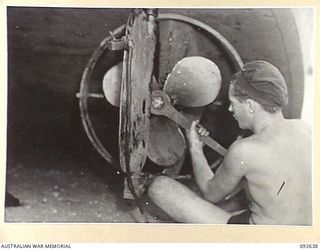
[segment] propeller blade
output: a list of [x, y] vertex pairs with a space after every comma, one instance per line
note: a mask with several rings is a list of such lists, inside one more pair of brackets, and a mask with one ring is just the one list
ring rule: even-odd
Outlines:
[[122, 62], [120, 62], [109, 69], [105, 74], [103, 78], [102, 86], [103, 92], [105, 96], [109, 103], [115, 106], [119, 107], [120, 105], [120, 96], [121, 88], [122, 68]]
[[221, 85], [221, 74], [217, 65], [210, 60], [199, 56], [195, 56], [191, 57], [185, 57], [176, 64], [168, 76], [164, 85], [163, 91], [169, 95], [172, 103], [188, 107], [198, 107], [207, 105], [214, 101], [220, 91]]
[[161, 116], [152, 116], [150, 120], [149, 134], [148, 147], [148, 156], [151, 161], [163, 167], [170, 167], [177, 163], [184, 155], [186, 148], [186, 142], [183, 134], [179, 128], [177, 124], [165, 117]]
[[[120, 62], [109, 69], [105, 74], [103, 78], [102, 87], [104, 95], [109, 103], [113, 105], [114, 106], [119, 107], [120, 105], [121, 80], [122, 78], [122, 67], [123, 63], [121, 62]], [[151, 86], [152, 90], [159, 90], [160, 88], [154, 76], [153, 75]]]

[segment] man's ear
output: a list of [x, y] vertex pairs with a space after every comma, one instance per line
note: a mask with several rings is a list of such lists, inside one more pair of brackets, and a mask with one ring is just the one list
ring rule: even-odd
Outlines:
[[248, 111], [250, 114], [254, 114], [256, 112], [257, 108], [257, 104], [254, 100], [250, 99], [247, 99], [246, 102], [247, 103]]

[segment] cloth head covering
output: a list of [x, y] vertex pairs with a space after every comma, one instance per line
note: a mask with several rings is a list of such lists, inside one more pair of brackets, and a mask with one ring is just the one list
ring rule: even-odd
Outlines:
[[234, 79], [237, 81], [233, 84], [239, 86], [243, 90], [253, 99], [263, 105], [280, 108], [287, 104], [288, 100], [288, 95], [287, 86], [284, 78], [280, 71], [274, 66], [269, 62], [258, 60], [256, 60], [245, 64], [241, 70], [234, 75]]

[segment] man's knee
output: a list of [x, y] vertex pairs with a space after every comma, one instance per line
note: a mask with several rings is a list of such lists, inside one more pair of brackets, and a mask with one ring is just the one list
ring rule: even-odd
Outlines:
[[150, 186], [149, 184], [148, 190], [148, 194], [153, 200], [157, 200], [166, 195], [171, 186], [172, 188], [172, 182], [173, 184], [174, 180], [166, 176], [157, 176], [152, 182]]

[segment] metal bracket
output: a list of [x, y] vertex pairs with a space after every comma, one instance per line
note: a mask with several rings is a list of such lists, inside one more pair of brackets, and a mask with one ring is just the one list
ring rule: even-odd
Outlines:
[[111, 41], [109, 41], [107, 46], [109, 50], [115, 51], [118, 50], [126, 50], [129, 48], [128, 44], [128, 40], [123, 37], [118, 39], [114, 39]]

